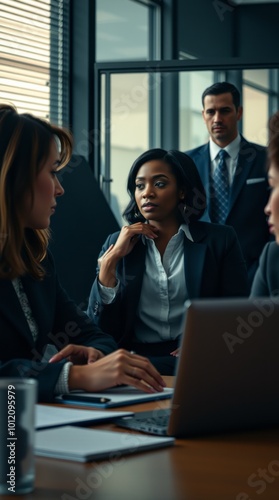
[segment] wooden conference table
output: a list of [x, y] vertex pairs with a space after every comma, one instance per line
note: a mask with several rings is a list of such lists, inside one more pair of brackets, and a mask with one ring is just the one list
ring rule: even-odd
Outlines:
[[[53, 459], [36, 458], [36, 480], [34, 492], [23, 497], [17, 496], [12, 497], [28, 500], [174, 500], [279, 500], [279, 428], [278, 429], [213, 436], [191, 439], [178, 439], [173, 447], [149, 451], [123, 457], [115, 462], [106, 460], [84, 464]], [[125, 410], [140, 411], [169, 406], [170, 402], [166, 400], [125, 407]], [[111, 424], [101, 425], [98, 428], [124, 431]], [[165, 377], [169, 386], [173, 385], [173, 377]]]

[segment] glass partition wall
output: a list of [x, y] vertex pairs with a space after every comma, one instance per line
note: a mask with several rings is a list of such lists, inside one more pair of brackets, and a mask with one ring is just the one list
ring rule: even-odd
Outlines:
[[217, 81], [229, 81], [236, 84], [241, 92], [244, 111], [243, 119], [240, 125], [240, 131], [248, 140], [265, 145], [267, 141], [267, 127], [268, 117], [279, 107], [278, 92], [278, 68], [249, 68], [249, 64], [242, 64], [247, 69], [225, 67], [218, 65], [201, 64], [195, 61], [161, 61], [147, 61], [143, 63], [101, 63], [96, 65], [97, 87], [95, 106], [95, 130], [100, 130], [100, 140], [96, 142], [95, 158], [96, 174], [106, 197], [120, 225], [124, 224], [121, 215], [128, 202], [126, 183], [128, 172], [134, 160], [145, 150], [154, 147], [173, 148], [185, 151], [207, 142], [208, 136], [201, 114], [202, 107], [201, 96], [204, 89]]

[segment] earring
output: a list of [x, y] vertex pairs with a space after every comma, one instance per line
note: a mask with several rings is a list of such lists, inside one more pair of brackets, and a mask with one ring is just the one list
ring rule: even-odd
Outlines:
[[185, 200], [181, 200], [181, 202], [178, 207], [181, 215], [183, 219], [184, 223], [189, 224], [190, 221], [189, 218], [191, 212], [190, 212], [189, 208], [186, 203]]
[[139, 211], [135, 210], [134, 212], [134, 216], [135, 218], [139, 218], [141, 214], [140, 213]]
[[183, 199], [181, 199], [179, 204], [178, 206], [180, 210], [183, 214], [186, 214], [188, 208], [186, 204], [184, 197]]

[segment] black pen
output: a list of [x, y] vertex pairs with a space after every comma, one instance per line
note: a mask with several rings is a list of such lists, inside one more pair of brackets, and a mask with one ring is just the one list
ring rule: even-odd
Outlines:
[[70, 395], [72, 394], [66, 395], [67, 394], [63, 395], [62, 394], [62, 399], [67, 401], [80, 402], [84, 402], [94, 404], [104, 404], [110, 402], [110, 400], [109, 398], [101, 397], [97, 397], [78, 395]]

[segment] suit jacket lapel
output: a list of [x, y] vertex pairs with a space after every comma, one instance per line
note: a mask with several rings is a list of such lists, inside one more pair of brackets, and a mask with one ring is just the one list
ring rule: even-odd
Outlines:
[[133, 327], [135, 315], [137, 310], [142, 284], [143, 277], [145, 266], [145, 258], [146, 250], [144, 244], [140, 240], [133, 250], [125, 259], [124, 267], [125, 271], [125, 276], [123, 276], [127, 284], [127, 286], [125, 290], [126, 298], [125, 297], [127, 314], [126, 318], [127, 332]]
[[199, 242], [200, 239], [204, 236], [199, 229], [191, 225], [190, 230], [195, 243], [191, 242], [185, 235], [184, 265], [186, 286], [188, 291], [189, 299], [193, 299], [202, 296], [201, 290], [203, 270], [204, 266], [206, 253], [207, 245]]
[[[239, 194], [244, 185], [256, 158], [255, 151], [251, 144], [242, 137], [241, 140], [240, 149], [235, 174], [230, 193], [228, 215], [236, 201]], [[207, 199], [208, 213], [210, 213], [210, 204], [211, 200], [210, 195], [211, 178], [210, 169], [210, 164], [209, 143], [200, 149], [200, 161], [197, 157], [197, 162], [199, 173], [207, 194]], [[205, 220], [204, 216], [202, 220]]]
[[0, 314], [7, 318], [8, 320], [19, 333], [28, 341], [31, 346], [34, 346], [34, 341], [30, 329], [15, 291], [11, 281], [7, 280], [0, 280]]
[[200, 159], [197, 159], [198, 168], [201, 179], [203, 184], [206, 189], [207, 193], [208, 192], [210, 185], [210, 160], [209, 147], [209, 143], [207, 144], [201, 148], [199, 153], [200, 155]]
[[256, 157], [254, 149], [252, 149], [250, 144], [242, 137], [240, 148], [237, 165], [231, 189], [229, 203], [229, 214], [237, 198], [245, 183]]
[[[46, 328], [48, 321], [49, 316], [49, 312], [51, 308], [51, 299], [48, 293], [48, 288], [45, 292], [45, 282], [41, 282], [36, 280], [29, 276], [22, 278], [23, 286], [28, 298], [29, 303], [32, 313], [34, 319], [37, 325], [39, 332], [43, 332]], [[39, 345], [41, 341], [45, 345], [45, 338], [40, 333], [35, 345]]]
[[211, 198], [210, 194], [211, 192], [211, 164], [209, 148], [209, 142], [207, 144], [200, 148], [199, 155], [196, 160], [196, 164], [204, 187], [206, 192], [207, 200], [206, 198], [207, 207], [206, 211], [202, 219], [202, 220], [206, 220], [210, 221], [210, 215], [209, 217], [210, 212]]
[[[194, 244], [184, 235], [184, 264], [185, 280], [188, 293], [190, 299], [196, 298], [201, 296], [202, 279], [206, 253], [207, 245], [201, 242], [204, 237], [204, 232], [194, 224], [189, 227], [194, 240]], [[129, 284], [125, 293], [127, 293], [126, 301], [127, 321], [127, 329], [131, 329], [133, 324], [135, 315], [138, 305], [141, 289], [145, 265], [145, 246], [140, 241], [133, 251], [129, 254], [125, 260], [125, 278]]]

